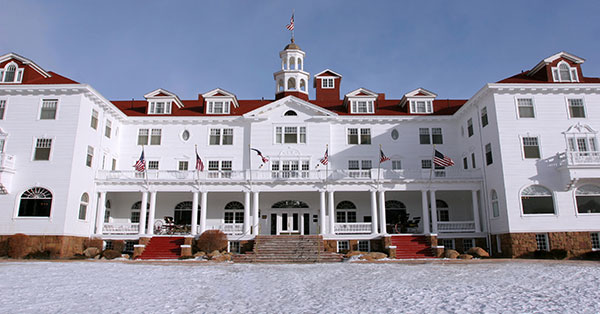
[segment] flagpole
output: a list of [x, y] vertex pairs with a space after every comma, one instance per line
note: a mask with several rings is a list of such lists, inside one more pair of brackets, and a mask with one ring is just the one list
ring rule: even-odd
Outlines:
[[[292, 30], [292, 42], [294, 42], [295, 32], [295, 24], [294, 27]], [[295, 23], [295, 9], [293, 9], [293, 14], [292, 16], [294, 20], [294, 25]]]
[[251, 146], [252, 145], [248, 144], [248, 153], [249, 151], [248, 158], [248, 164], [249, 180], [249, 184], [251, 188], [252, 182], [252, 178], [251, 161], [251, 154], [252, 156]]
[[328, 144], [326, 144], [326, 148], [327, 158], [328, 159], [326, 165], [326, 170], [325, 185], [326, 190], [328, 186], [328, 167], [330, 159], [330, 155], [328, 151]]
[[149, 184], [148, 177], [147, 173], [148, 165], [146, 161], [147, 159], [145, 155], [144, 145], [142, 145], [142, 154], [144, 157], [144, 161], [143, 159], [144, 165], [144, 177], [146, 185], [146, 186], [149, 190]]
[[381, 170], [381, 156], [382, 148], [382, 144], [378, 145], [380, 146], [379, 163], [378, 169], [378, 173], [377, 177], [378, 187], [381, 188], [380, 172]]
[[197, 144], [195, 144], [195, 154], [197, 154], [193, 157], [195, 157], [195, 165], [194, 165], [196, 172], [196, 183], [198, 187], [199, 185], [199, 176], [198, 161]]

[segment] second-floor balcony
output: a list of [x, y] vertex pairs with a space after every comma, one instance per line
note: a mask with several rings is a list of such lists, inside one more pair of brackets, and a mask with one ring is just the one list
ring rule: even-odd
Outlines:
[[337, 182], [348, 181], [383, 182], [422, 180], [480, 180], [482, 176], [480, 169], [466, 170], [454, 167], [452, 168], [431, 170], [427, 169], [403, 170], [376, 169], [350, 170], [343, 169], [331, 170], [251, 170], [229, 171], [204, 171], [150, 170], [144, 173], [130, 170], [124, 171], [112, 171], [102, 170], [98, 171], [96, 179], [99, 181], [116, 182], [190, 182], [244, 182], [251, 181], [256, 182], [301, 181], [314, 182]]
[[559, 164], [560, 167], [587, 166], [590, 167], [600, 167], [600, 151], [567, 151], [558, 154]]

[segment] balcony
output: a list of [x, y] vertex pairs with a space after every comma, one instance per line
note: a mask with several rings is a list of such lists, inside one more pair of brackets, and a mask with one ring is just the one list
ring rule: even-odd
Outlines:
[[560, 172], [563, 183], [567, 190], [568, 189], [572, 188], [578, 180], [596, 178], [600, 177], [600, 151], [587, 151], [583, 152], [567, 151], [565, 152], [557, 153], [557, 168]]
[[437, 228], [439, 233], [459, 233], [472, 232], [476, 232], [475, 221], [448, 221], [446, 222], [437, 222]]
[[372, 231], [371, 223], [370, 222], [364, 223], [335, 223], [334, 228], [334, 233], [337, 234], [370, 234]]
[[138, 234], [139, 232], [139, 223], [104, 223], [103, 230], [103, 234], [108, 235], [123, 235]]

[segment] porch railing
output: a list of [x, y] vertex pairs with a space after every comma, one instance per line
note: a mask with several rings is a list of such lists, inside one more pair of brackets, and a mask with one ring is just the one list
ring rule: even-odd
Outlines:
[[442, 233], [461, 232], [475, 232], [475, 222], [473, 221], [450, 221], [448, 222], [437, 222], [438, 230], [438, 232]]
[[105, 223], [103, 229], [103, 234], [137, 234], [139, 231], [139, 223]]
[[[241, 223], [226, 223], [224, 224], [212, 226], [207, 226], [207, 230], [220, 230], [224, 233], [228, 235], [239, 235], [243, 234], [243, 224]], [[197, 234], [200, 234], [200, 226], [198, 226], [197, 229]]]
[[335, 235], [336, 234], [366, 234], [371, 233], [372, 230], [370, 221], [365, 223], [335, 223], [334, 228]]
[[567, 152], [562, 152], [558, 154], [559, 164], [561, 166], [567, 166], [586, 165], [590, 166], [591, 165], [595, 165], [600, 166], [600, 151], [586, 151], [582, 152], [566, 151]]
[[14, 169], [15, 167], [15, 156], [4, 153], [0, 153], [0, 170], [3, 169]]

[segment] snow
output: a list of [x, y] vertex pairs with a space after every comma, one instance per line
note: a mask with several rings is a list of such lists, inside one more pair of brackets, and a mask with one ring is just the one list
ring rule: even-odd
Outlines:
[[461, 263], [414, 261], [410, 263], [384, 263], [288, 264], [284, 265], [254, 264], [213, 264], [205, 262], [156, 263], [91, 261], [64, 262], [0, 262], [0, 297], [0, 313], [136, 313], [142, 312], [179, 313], [279, 313], [283, 312], [306, 313], [389, 313], [393, 312], [414, 313], [513, 313], [600, 313], [600, 264], [588, 262], [560, 262], [514, 261]]

